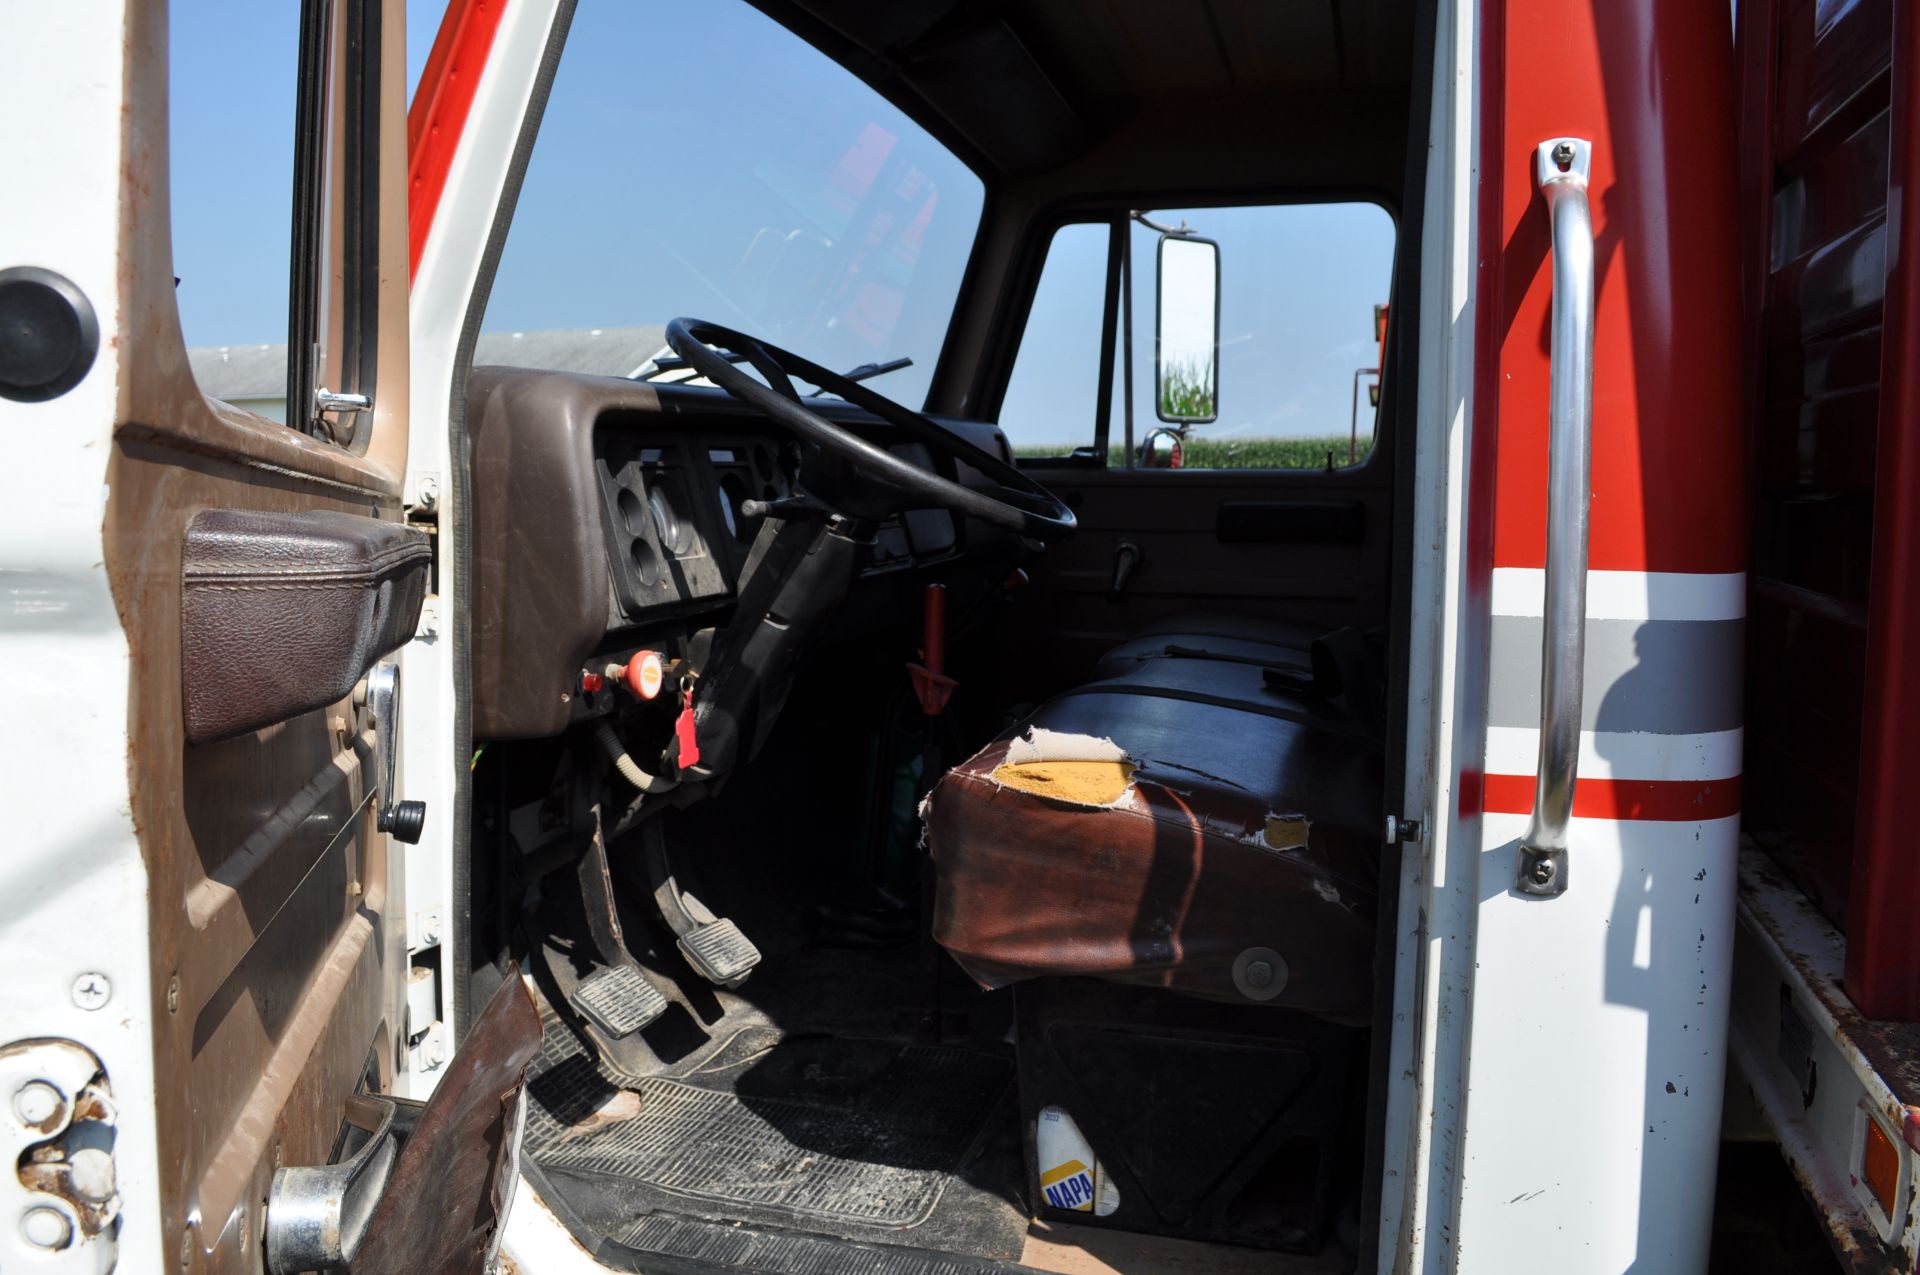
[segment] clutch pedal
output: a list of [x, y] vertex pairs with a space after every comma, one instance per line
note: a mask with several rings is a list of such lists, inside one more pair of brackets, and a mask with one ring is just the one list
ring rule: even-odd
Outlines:
[[661, 1017], [669, 1007], [668, 997], [639, 966], [627, 946], [619, 919], [605, 843], [596, 805], [592, 838], [578, 865], [578, 878], [587, 930], [594, 951], [591, 972], [577, 982], [560, 978], [567, 1000], [579, 1013], [600, 1057], [616, 1071], [634, 1077], [647, 1075], [653, 1054], [638, 1032]]
[[631, 1035], [655, 1020], [666, 1010], [668, 1002], [664, 994], [649, 981], [635, 965], [623, 963], [599, 969], [574, 987], [569, 999], [574, 1007], [609, 1037], [617, 1040]]

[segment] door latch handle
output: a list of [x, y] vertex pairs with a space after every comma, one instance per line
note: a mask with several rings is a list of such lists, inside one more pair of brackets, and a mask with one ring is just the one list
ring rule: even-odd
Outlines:
[[1531, 819], [1519, 852], [1517, 890], [1528, 895], [1555, 897], [1567, 889], [1569, 827], [1577, 778], [1582, 726], [1586, 595], [1589, 543], [1595, 303], [1594, 240], [1589, 199], [1591, 144], [1578, 138], [1553, 138], [1536, 147], [1536, 174], [1550, 217], [1553, 270], [1550, 354], [1548, 499], [1537, 778]]
[[1116, 548], [1113, 572], [1106, 598], [1111, 602], [1118, 600], [1134, 575], [1144, 561], [1143, 551], [1131, 542], [1123, 542]]
[[371, 411], [374, 403], [369, 395], [337, 392], [321, 387], [316, 389], [314, 397], [316, 413], [358, 413]]
[[407, 844], [416, 844], [422, 835], [426, 811], [425, 802], [399, 800], [397, 794], [399, 670], [395, 663], [388, 661], [377, 665], [368, 673], [365, 683], [365, 703], [374, 720], [376, 779], [380, 787], [376, 808], [378, 829]]

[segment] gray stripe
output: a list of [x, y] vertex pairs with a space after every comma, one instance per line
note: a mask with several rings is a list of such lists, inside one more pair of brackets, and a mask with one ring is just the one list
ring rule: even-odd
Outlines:
[[[1690, 734], [1731, 730], [1743, 724], [1743, 621], [1591, 620], [1587, 620], [1582, 729], [1590, 731]], [[1542, 622], [1538, 617], [1495, 616], [1491, 619], [1489, 725], [1539, 728]]]

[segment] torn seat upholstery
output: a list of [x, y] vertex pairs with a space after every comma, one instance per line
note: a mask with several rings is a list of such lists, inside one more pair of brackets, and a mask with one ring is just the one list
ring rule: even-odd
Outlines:
[[1060, 695], [942, 779], [926, 806], [927, 840], [938, 880], [933, 935], [977, 981], [992, 988], [1035, 977], [1078, 975], [1171, 989], [1212, 1000], [1291, 1007], [1342, 1021], [1363, 1021], [1370, 1003], [1382, 774], [1377, 730], [1345, 702], [1303, 687], [1298, 660], [1267, 662], [1245, 645], [1216, 653], [1159, 637], [1101, 661], [1102, 679]]

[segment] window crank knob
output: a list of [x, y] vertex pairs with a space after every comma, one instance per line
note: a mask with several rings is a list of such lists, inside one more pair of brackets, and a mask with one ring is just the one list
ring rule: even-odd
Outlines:
[[426, 813], [426, 804], [419, 800], [403, 800], [395, 804], [384, 812], [379, 821], [380, 829], [399, 841], [408, 844], [417, 844], [423, 832]]

